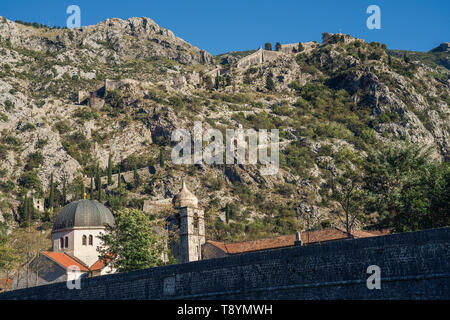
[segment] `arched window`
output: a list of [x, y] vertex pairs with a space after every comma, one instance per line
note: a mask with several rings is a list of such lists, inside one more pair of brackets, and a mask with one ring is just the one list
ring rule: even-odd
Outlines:
[[60, 241], [60, 248], [63, 249], [64, 247], [64, 240], [61, 236]]
[[69, 246], [69, 239], [66, 235], [65, 240], [65, 248], [68, 248]]
[[83, 235], [82, 238], [82, 245], [87, 245], [87, 239], [86, 235]]
[[93, 245], [93, 236], [91, 235], [89, 235], [89, 245]]

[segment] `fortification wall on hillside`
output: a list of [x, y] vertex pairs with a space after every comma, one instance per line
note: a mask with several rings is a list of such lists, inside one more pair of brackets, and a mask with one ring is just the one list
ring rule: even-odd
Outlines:
[[284, 53], [281, 51], [273, 51], [263, 50], [260, 48], [255, 52], [241, 59], [237, 62], [237, 68], [245, 68], [250, 66], [255, 65], [261, 64], [265, 62], [274, 60]]
[[[81, 289], [68, 290], [66, 283], [61, 283], [7, 292], [0, 295], [0, 299], [422, 299], [450, 299], [450, 228], [431, 230], [351, 240], [346, 240], [236, 255], [228, 257], [167, 266], [85, 279], [81, 280]], [[369, 276], [366, 269], [372, 265], [378, 265], [381, 270], [381, 289], [368, 289], [366, 284]]]

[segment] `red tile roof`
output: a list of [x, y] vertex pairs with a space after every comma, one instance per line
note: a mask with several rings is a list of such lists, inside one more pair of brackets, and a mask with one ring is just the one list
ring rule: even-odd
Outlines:
[[5, 278], [0, 278], [0, 288], [11, 288], [12, 286], [12, 284], [13, 280], [8, 278], [9, 279]]
[[76, 266], [77, 267], [83, 272], [88, 272], [89, 270], [86, 266], [79, 261], [65, 253], [66, 252], [55, 252], [43, 251], [42, 253], [52, 260], [61, 266], [67, 269], [72, 266]]
[[[296, 234], [288, 235], [249, 241], [226, 244], [226, 243], [208, 240], [207, 242], [215, 246], [221, 250], [231, 255], [247, 252], [293, 246], [296, 239]], [[347, 233], [343, 230], [335, 228], [322, 229], [324, 230], [310, 231], [301, 233], [301, 239], [303, 244], [323, 242], [338, 240], [347, 238]], [[377, 236], [375, 234], [363, 231], [355, 231], [357, 230], [351, 232], [354, 238], [360, 238]]]
[[105, 259], [99, 259], [89, 268], [91, 272], [92, 271], [98, 271], [102, 269], [106, 266], [109, 261], [108, 259], [104, 260]]

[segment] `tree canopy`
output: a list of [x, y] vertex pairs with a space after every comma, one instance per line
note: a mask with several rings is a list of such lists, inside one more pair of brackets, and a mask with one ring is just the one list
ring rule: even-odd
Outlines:
[[105, 259], [110, 259], [111, 266], [115, 268], [120, 272], [149, 268], [162, 265], [161, 255], [163, 250], [163, 246], [159, 240], [159, 238], [152, 230], [153, 224], [148, 215], [141, 211], [136, 209], [125, 209], [117, 212], [115, 218], [115, 226], [106, 225], [106, 233], [99, 237], [103, 242], [102, 246], [97, 248], [100, 253], [100, 258]]

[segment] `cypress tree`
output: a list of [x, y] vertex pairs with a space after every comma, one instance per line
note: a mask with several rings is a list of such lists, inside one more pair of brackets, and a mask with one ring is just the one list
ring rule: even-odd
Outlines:
[[159, 158], [160, 162], [160, 166], [161, 168], [164, 167], [164, 154], [163, 149], [160, 149], [160, 160]]
[[134, 184], [136, 188], [139, 184], [140, 183], [139, 178], [140, 178], [137, 172], [137, 169], [135, 165], [134, 167], [133, 174], [134, 180]]
[[220, 83], [219, 76], [216, 76], [215, 81], [215, 89], [218, 90], [220, 85]]
[[94, 190], [93, 183], [93, 177], [91, 176], [90, 191], [90, 200], [93, 200], [94, 198], [94, 193], [93, 188]]
[[54, 192], [53, 177], [53, 173], [51, 173], [50, 183], [50, 187], [49, 202], [49, 206], [50, 210], [52, 210], [54, 205]]
[[225, 207], [225, 217], [227, 225], [229, 223], [230, 213], [230, 209], [228, 203], [227, 203]]
[[99, 169], [99, 164], [97, 163], [96, 171], [95, 182], [95, 186], [98, 191], [101, 187], [101, 183]]
[[62, 206], [66, 206], [65, 205], [67, 201], [67, 195], [66, 184], [66, 180], [65, 176], [63, 181], [62, 200]]
[[102, 188], [99, 188], [98, 191], [98, 201], [101, 202], [102, 202]]
[[27, 221], [29, 217], [28, 203], [28, 199], [27, 195], [25, 195], [23, 201], [23, 214], [22, 219], [23, 221]]
[[112, 183], [112, 161], [111, 154], [109, 154], [108, 163], [108, 167], [107, 171], [108, 177], [108, 185], [111, 185]]

